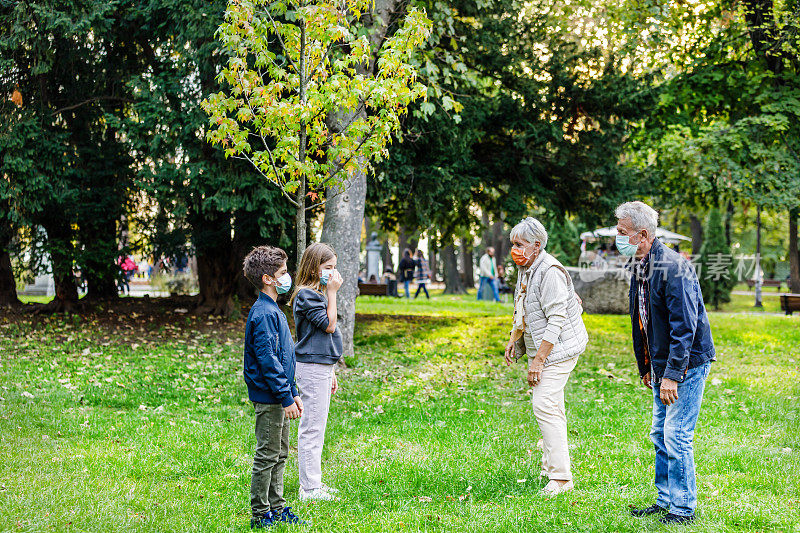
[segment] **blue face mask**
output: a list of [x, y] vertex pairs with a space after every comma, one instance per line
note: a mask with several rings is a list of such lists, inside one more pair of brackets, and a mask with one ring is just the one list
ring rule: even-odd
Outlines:
[[327, 285], [329, 279], [333, 272], [333, 270], [331, 269], [324, 269], [321, 271], [320, 278], [320, 284], [324, 286]]
[[617, 235], [616, 238], [616, 246], [621, 255], [628, 257], [634, 257], [638, 249], [638, 244], [633, 244], [629, 242], [629, 236]]

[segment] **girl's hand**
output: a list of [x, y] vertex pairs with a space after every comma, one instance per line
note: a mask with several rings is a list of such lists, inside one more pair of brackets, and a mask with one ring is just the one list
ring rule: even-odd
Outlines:
[[326, 287], [329, 292], [333, 292], [337, 291], [343, 283], [343, 279], [338, 270], [334, 270], [329, 279]]
[[332, 384], [331, 395], [335, 394], [338, 392], [339, 388], [338, 380], [336, 374], [334, 373]]

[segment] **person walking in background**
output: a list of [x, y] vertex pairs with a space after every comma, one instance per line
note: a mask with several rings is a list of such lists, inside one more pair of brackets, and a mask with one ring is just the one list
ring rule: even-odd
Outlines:
[[297, 335], [297, 343], [295, 347], [297, 362], [297, 382], [304, 410], [298, 429], [299, 500], [336, 500], [338, 491], [322, 483], [322, 454], [330, 406], [331, 397], [339, 389], [335, 366], [343, 354], [343, 345], [341, 332], [337, 325], [337, 306], [336, 295], [343, 282], [342, 277], [336, 269], [337, 257], [332, 247], [324, 243], [314, 243], [307, 248], [302, 256], [298, 270], [296, 288], [292, 297], [292, 307]]
[[706, 380], [715, 357], [715, 349], [697, 275], [689, 262], [655, 238], [659, 214], [648, 205], [638, 201], [621, 204], [616, 210], [617, 224], [616, 246], [622, 256], [633, 257], [629, 300], [634, 352], [643, 384], [653, 390], [652, 426], [650, 436], [655, 448], [655, 486], [658, 494], [655, 504], [641, 509], [630, 509], [635, 517], [662, 514], [660, 521], [665, 524], [683, 524], [693, 522], [697, 500], [693, 440]]
[[477, 299], [482, 301], [484, 285], [487, 285], [491, 288], [495, 303], [500, 301], [499, 291], [497, 283], [497, 266], [495, 258], [495, 249], [492, 247], [487, 247], [479, 262], [479, 273], [480, 279], [477, 294]]
[[252, 516], [250, 528], [266, 528], [280, 522], [304, 524], [286, 504], [283, 494], [283, 477], [288, 456], [290, 421], [301, 417], [304, 408], [295, 384], [295, 355], [294, 344], [286, 318], [276, 302], [277, 298], [291, 289], [292, 281], [286, 266], [287, 254], [281, 249], [268, 246], [258, 246], [247, 255], [243, 264], [243, 274], [260, 292], [248, 315], [246, 326], [243, 365], [243, 373], [250, 400], [254, 405], [256, 446], [253, 463], [250, 496]]
[[569, 378], [588, 342], [588, 334], [582, 319], [583, 310], [570, 276], [558, 260], [545, 251], [548, 235], [543, 225], [535, 218], [527, 217], [511, 230], [510, 238], [513, 245], [511, 255], [519, 270], [514, 300], [513, 329], [505, 350], [505, 362], [509, 365], [522, 355], [528, 354], [528, 383], [532, 388], [532, 407], [542, 435], [542, 474], [550, 480], [543, 489], [544, 494], [553, 496], [574, 488], [569, 451], [567, 423], [564, 398], [564, 390]]
[[415, 263], [416, 267], [415, 276], [418, 286], [417, 290], [414, 297], [416, 299], [421, 291], [424, 291], [427, 299], [431, 299], [430, 298], [426, 285], [430, 277], [430, 272], [428, 264], [421, 249], [418, 249], [416, 253], [416, 258]]
[[410, 249], [404, 249], [403, 256], [398, 266], [399, 280], [403, 283], [405, 298], [410, 298], [409, 286], [414, 277], [415, 262], [412, 258]]
[[130, 294], [130, 281], [135, 273], [138, 269], [138, 267], [131, 256], [127, 256], [118, 258], [118, 264], [121, 270], [120, 290], [122, 290], [123, 294]]

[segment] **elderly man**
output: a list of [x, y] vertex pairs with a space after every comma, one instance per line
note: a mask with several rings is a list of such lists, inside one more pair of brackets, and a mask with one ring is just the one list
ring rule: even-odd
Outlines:
[[656, 239], [658, 213], [649, 206], [639, 201], [621, 204], [615, 211], [618, 220], [616, 245], [622, 256], [635, 257], [629, 297], [634, 351], [643, 385], [652, 389], [654, 399], [651, 438], [655, 448], [655, 485], [658, 494], [655, 504], [643, 509], [630, 509], [635, 517], [662, 514], [660, 521], [668, 525], [693, 522], [697, 498], [693, 449], [693, 436], [711, 363], [715, 358], [715, 350], [697, 276], [688, 261]]
[[497, 266], [495, 258], [495, 249], [492, 247], [487, 247], [484, 254], [479, 261], [479, 273], [480, 279], [477, 294], [477, 299], [481, 301], [484, 286], [488, 284], [492, 291], [496, 303], [500, 301], [498, 282], [497, 284]]

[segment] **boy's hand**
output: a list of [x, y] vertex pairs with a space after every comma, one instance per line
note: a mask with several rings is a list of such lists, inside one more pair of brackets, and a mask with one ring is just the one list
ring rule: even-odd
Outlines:
[[338, 380], [336, 374], [334, 373], [332, 384], [331, 394], [336, 394], [339, 389]]
[[343, 279], [341, 275], [338, 270], [334, 270], [329, 279], [326, 287], [327, 287], [328, 292], [333, 292], [337, 291], [341, 287], [343, 283]]
[[287, 417], [291, 420], [297, 419], [302, 415], [303, 407], [302, 402], [299, 396], [295, 396], [293, 404], [289, 406], [284, 408], [285, 413]]
[[295, 395], [294, 399], [297, 406], [299, 410], [301, 417], [305, 409], [304, 408], [303, 403], [300, 397]]

